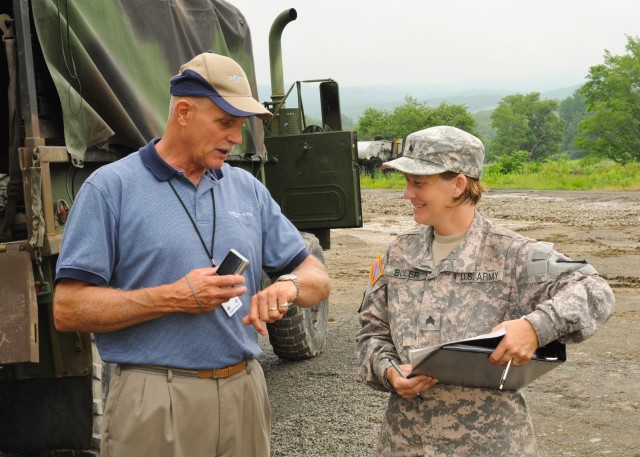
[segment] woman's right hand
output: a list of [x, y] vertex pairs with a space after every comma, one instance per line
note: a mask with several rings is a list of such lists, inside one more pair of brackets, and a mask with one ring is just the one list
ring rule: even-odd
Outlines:
[[[411, 400], [418, 395], [433, 387], [438, 381], [437, 379], [429, 377], [425, 375], [419, 375], [408, 379], [401, 376], [393, 367], [389, 367], [386, 372], [387, 378], [389, 382], [393, 387], [398, 395], [407, 400]], [[400, 365], [400, 367], [407, 376], [412, 367], [407, 364], [405, 365]]]

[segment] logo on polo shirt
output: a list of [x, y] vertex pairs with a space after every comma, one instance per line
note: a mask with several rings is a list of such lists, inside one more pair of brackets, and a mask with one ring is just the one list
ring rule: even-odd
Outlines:
[[253, 212], [251, 211], [240, 212], [234, 211], [228, 211], [228, 214], [231, 216], [238, 218], [247, 217], [251, 217], [253, 216]]

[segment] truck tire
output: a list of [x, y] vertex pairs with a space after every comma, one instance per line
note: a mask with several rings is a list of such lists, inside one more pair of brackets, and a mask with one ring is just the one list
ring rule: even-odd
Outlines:
[[101, 441], [101, 437], [102, 421], [111, 379], [114, 367], [114, 364], [107, 363], [103, 362], [99, 355], [96, 345], [92, 337], [92, 350], [93, 362], [92, 381], [93, 403], [93, 419], [92, 432], [91, 449], [98, 457]]
[[[19, 435], [12, 439], [0, 434], [0, 457], [98, 457], [101, 439], [101, 426], [113, 365], [102, 362], [92, 339], [91, 343], [93, 360], [92, 374], [62, 378], [41, 378], [12, 383], [15, 388], [5, 391], [5, 384], [11, 388], [11, 383], [6, 382], [0, 386], [0, 395], [12, 395], [24, 400], [20, 402], [24, 410], [38, 410], [44, 404], [48, 414], [53, 417], [46, 420], [40, 417], [31, 417], [33, 430], [27, 426], [20, 432], [30, 435], [32, 440], [22, 439]], [[6, 452], [5, 445], [12, 450]], [[44, 449], [56, 449], [50, 451]]]
[[[326, 341], [329, 301], [326, 299], [311, 308], [303, 308], [295, 305], [290, 307], [288, 312], [284, 315], [283, 319], [272, 324], [267, 324], [270, 343], [275, 354], [283, 360], [303, 360], [317, 356], [323, 349]], [[308, 252], [324, 264], [324, 256], [318, 240], [313, 234], [301, 232]]]

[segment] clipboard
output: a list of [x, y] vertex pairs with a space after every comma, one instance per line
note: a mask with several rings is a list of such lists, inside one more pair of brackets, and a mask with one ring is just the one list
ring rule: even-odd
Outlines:
[[[499, 343], [504, 335], [504, 328], [499, 331], [467, 339], [410, 351], [412, 370], [408, 377], [424, 374], [434, 377], [442, 384], [470, 387], [478, 387], [498, 390], [504, 367], [491, 365], [488, 361], [489, 356]], [[558, 341], [553, 341], [535, 352], [530, 362], [522, 366], [511, 366], [502, 390], [519, 390], [566, 361], [566, 346]]]

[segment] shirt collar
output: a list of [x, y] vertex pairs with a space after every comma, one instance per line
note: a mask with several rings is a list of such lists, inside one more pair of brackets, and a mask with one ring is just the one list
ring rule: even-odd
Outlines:
[[[178, 171], [165, 162], [159, 155], [154, 145], [161, 139], [159, 138], [155, 138], [146, 145], [139, 149], [139, 154], [143, 163], [153, 174], [159, 181], [167, 181], [175, 175]], [[215, 180], [219, 180], [223, 177], [223, 173], [221, 169], [208, 169], [205, 175]]]

